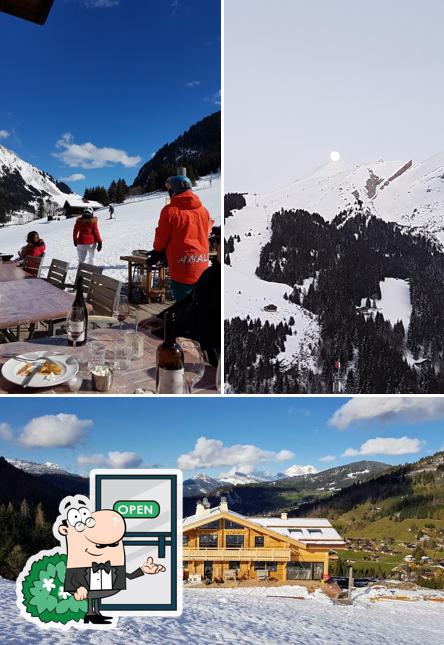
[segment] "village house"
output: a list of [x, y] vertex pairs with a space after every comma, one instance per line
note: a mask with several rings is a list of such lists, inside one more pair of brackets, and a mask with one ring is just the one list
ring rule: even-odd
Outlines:
[[291, 580], [320, 580], [329, 573], [329, 560], [337, 558], [334, 549], [345, 548], [345, 542], [327, 519], [309, 518], [290, 518], [284, 513], [279, 517], [248, 517], [229, 510], [226, 498], [221, 498], [220, 506], [208, 509], [201, 500], [197, 503], [195, 515], [183, 519], [183, 557], [184, 579], [197, 575], [202, 579], [223, 580], [234, 573], [237, 579], [257, 579], [266, 576], [280, 581]]
[[85, 199], [76, 195], [68, 195], [65, 201], [63, 208], [64, 214], [67, 218], [71, 218], [80, 216], [83, 212], [86, 207], [91, 207], [95, 211], [98, 209], [103, 208], [102, 204], [98, 202]]

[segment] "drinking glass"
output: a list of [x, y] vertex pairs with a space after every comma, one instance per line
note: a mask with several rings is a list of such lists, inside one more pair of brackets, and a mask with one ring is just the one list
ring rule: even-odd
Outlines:
[[73, 340], [73, 346], [75, 350], [76, 344], [77, 340], [85, 331], [85, 313], [83, 308], [79, 307], [73, 307], [67, 316], [66, 321], [66, 327], [68, 334]]
[[130, 306], [128, 298], [126, 295], [121, 295], [114, 309], [113, 315], [120, 323], [120, 330], [122, 331], [123, 322], [127, 319], [130, 314]]
[[97, 341], [93, 341], [88, 344], [87, 349], [87, 356], [88, 370], [90, 370], [96, 366], [105, 366], [106, 354], [107, 349], [105, 345]]
[[114, 356], [114, 370], [121, 370], [128, 369], [130, 362], [130, 348], [124, 337], [119, 336], [116, 340], [113, 346]]
[[221, 392], [221, 358], [219, 358], [217, 367], [216, 376], [216, 388], [219, 393]]
[[179, 342], [183, 350], [184, 356], [184, 364], [185, 380], [188, 391], [191, 394], [195, 385], [202, 379], [205, 371], [205, 363], [201, 347], [199, 341], [190, 340], [186, 339]]

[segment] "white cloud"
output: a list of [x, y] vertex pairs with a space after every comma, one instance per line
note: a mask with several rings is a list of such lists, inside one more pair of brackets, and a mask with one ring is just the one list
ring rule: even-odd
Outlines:
[[67, 181], [72, 182], [81, 181], [86, 179], [85, 175], [81, 173], [75, 173], [67, 177], [61, 177], [60, 180], [63, 181]]
[[13, 437], [12, 431], [10, 425], [4, 422], [0, 422], [0, 439], [4, 440], [5, 441], [11, 441]]
[[77, 443], [85, 434], [85, 430], [93, 425], [92, 420], [86, 419], [79, 419], [75, 414], [65, 414], [61, 413], [56, 415], [46, 415], [39, 417], [33, 419], [24, 426], [23, 430], [18, 439], [20, 444], [29, 447], [71, 447]]
[[207, 468], [223, 466], [236, 466], [236, 469], [242, 472], [250, 472], [254, 465], [259, 462], [270, 461], [285, 461], [289, 459], [294, 455], [290, 450], [281, 450], [277, 452], [263, 450], [253, 445], [236, 444], [231, 446], [224, 446], [223, 442], [219, 440], [200, 437], [196, 442], [194, 449], [188, 453], [180, 455], [177, 462], [179, 469], [188, 470], [199, 468]]
[[81, 0], [83, 5], [86, 7], [91, 8], [111, 8], [119, 5], [119, 0]]
[[11, 133], [6, 130], [0, 130], [0, 140], [8, 138], [11, 134]]
[[221, 105], [221, 90], [219, 90], [219, 91], [209, 97], [206, 97], [204, 100], [212, 103], [219, 106]]
[[202, 83], [198, 80], [194, 80], [196, 81], [192, 81], [186, 82], [186, 87], [193, 88], [198, 86]]
[[354, 456], [385, 455], [395, 455], [412, 454], [420, 452], [421, 448], [425, 442], [415, 438], [409, 438], [405, 436], [400, 438], [383, 438], [379, 437], [368, 440], [362, 444], [359, 450], [351, 448], [347, 449], [342, 455], [346, 457]]
[[319, 461], [322, 462], [331, 462], [335, 460], [336, 458], [336, 456], [334, 455], [326, 455], [324, 456], [319, 458]]
[[142, 458], [134, 452], [128, 452], [111, 451], [106, 454], [101, 453], [89, 455], [81, 455], [76, 459], [79, 466], [99, 466], [113, 468], [138, 468], [142, 463]]
[[347, 428], [351, 423], [376, 419], [389, 421], [401, 417], [410, 422], [426, 420], [432, 420], [444, 417], [444, 398], [435, 397], [357, 397], [348, 401], [337, 410], [329, 420], [329, 424], [342, 430]]
[[70, 167], [79, 167], [85, 169], [101, 168], [120, 164], [127, 168], [131, 168], [138, 164], [141, 160], [141, 156], [129, 156], [124, 150], [108, 147], [99, 148], [90, 142], [79, 144], [74, 143], [72, 134], [66, 132], [56, 143], [56, 147], [62, 152], [53, 153], [54, 156]]

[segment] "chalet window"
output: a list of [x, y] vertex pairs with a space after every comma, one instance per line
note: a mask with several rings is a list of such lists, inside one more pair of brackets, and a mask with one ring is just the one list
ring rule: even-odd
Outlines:
[[[299, 562], [289, 562], [287, 565], [287, 580], [296, 579], [306, 580], [315, 579], [321, 579], [323, 572], [323, 563]], [[316, 574], [317, 578], [314, 578], [314, 574]]]
[[230, 561], [229, 564], [229, 569], [232, 570], [240, 571], [240, 561]]
[[254, 569], [256, 570], [260, 570], [277, 571], [277, 562], [272, 562], [258, 561], [254, 563]]
[[237, 523], [230, 520], [225, 520], [225, 528], [228, 529], [242, 529], [245, 528], [241, 525]]
[[308, 533], [311, 535], [322, 535], [322, 530], [320, 529], [308, 529]]
[[189, 562], [187, 561], [183, 561], [183, 568], [186, 568], [184, 569], [188, 568], [189, 564]]
[[264, 547], [264, 536], [255, 536], [255, 547]]
[[302, 529], [290, 529], [289, 531], [291, 535], [293, 534], [298, 535], [302, 535], [303, 533]]
[[218, 544], [218, 538], [217, 534], [203, 534], [199, 536], [199, 547], [202, 548], [217, 548]]
[[199, 527], [199, 529], [219, 529], [220, 527], [220, 520], [218, 520], [206, 524]]
[[183, 535], [183, 546], [188, 546], [189, 541], [189, 537], [187, 535]]
[[242, 548], [244, 545], [244, 535], [241, 535], [235, 534], [233, 535], [226, 535], [226, 548]]

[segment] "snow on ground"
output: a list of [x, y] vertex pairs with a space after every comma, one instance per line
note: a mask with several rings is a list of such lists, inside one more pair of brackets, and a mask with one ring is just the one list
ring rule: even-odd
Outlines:
[[[406, 335], [409, 327], [412, 310], [410, 294], [410, 286], [408, 281], [395, 278], [386, 278], [380, 282], [381, 299], [375, 299], [376, 308], [375, 313], [379, 312], [383, 315], [384, 319], [390, 321], [394, 326], [400, 319], [403, 323]], [[365, 308], [367, 298], [361, 299], [361, 306]]]
[[[50, 643], [54, 645], [63, 644], [130, 645], [144, 643], [155, 645], [208, 645], [237, 643], [243, 645], [285, 645], [330, 644], [353, 645], [360, 641], [368, 645], [385, 645], [389, 643], [407, 645], [441, 645], [444, 626], [443, 604], [423, 601], [421, 592], [398, 592], [403, 595], [411, 595], [417, 602], [395, 601], [370, 602], [377, 592], [367, 589], [354, 591], [356, 600], [353, 606], [336, 606], [319, 590], [309, 595], [304, 587], [293, 586], [232, 589], [206, 589], [184, 590], [184, 613], [179, 619], [165, 618], [120, 618], [117, 629], [101, 633], [97, 630], [79, 631], [72, 629], [67, 632], [56, 630], [42, 632], [21, 617], [15, 603], [15, 584], [0, 578], [0, 599], [2, 610], [0, 617], [1, 643], [11, 645]], [[443, 595], [442, 592], [428, 591], [428, 595]], [[391, 591], [385, 590], [387, 596]]]
[[[264, 281], [256, 276], [255, 271], [259, 264], [260, 251], [270, 238], [270, 226], [272, 211], [260, 204], [258, 196], [246, 195], [247, 206], [239, 211], [234, 211], [234, 215], [226, 220], [224, 238], [239, 236], [240, 241], [234, 240], [234, 252], [230, 254], [231, 267], [225, 267], [225, 283], [224, 287], [225, 303], [225, 318], [230, 319], [235, 317], [246, 318], [248, 314], [253, 319], [259, 318], [263, 324], [267, 319], [272, 324], [276, 325], [280, 322], [287, 322], [292, 315], [296, 324], [292, 327], [293, 335], [287, 337], [284, 351], [276, 359], [288, 363], [298, 360], [301, 366], [315, 370], [315, 364], [312, 349], [317, 345], [319, 338], [319, 327], [314, 315], [301, 307], [284, 299], [284, 294], [290, 295], [293, 289], [290, 285]], [[272, 303], [278, 307], [277, 312], [266, 312], [263, 307]]]
[[[167, 193], [156, 193], [150, 196], [129, 200], [123, 204], [115, 206], [114, 219], [109, 220], [108, 208], [100, 209], [95, 213], [99, 220], [99, 229], [104, 242], [102, 252], [96, 254], [95, 263], [104, 266], [104, 273], [112, 277], [127, 281], [127, 263], [119, 259], [121, 255], [129, 255], [134, 249], [151, 249], [159, 214], [166, 202]], [[72, 235], [75, 219], [48, 222], [46, 218], [22, 225], [0, 228], [0, 253], [16, 253], [25, 243], [27, 233], [32, 230], [37, 230], [47, 245], [43, 268], [44, 276], [53, 258], [69, 261], [70, 267], [69, 281], [73, 279], [78, 262], [76, 249], [72, 241]], [[211, 186], [208, 178], [199, 179], [195, 190], [217, 224], [220, 224], [221, 214], [221, 188], [220, 177], [213, 176]]]

